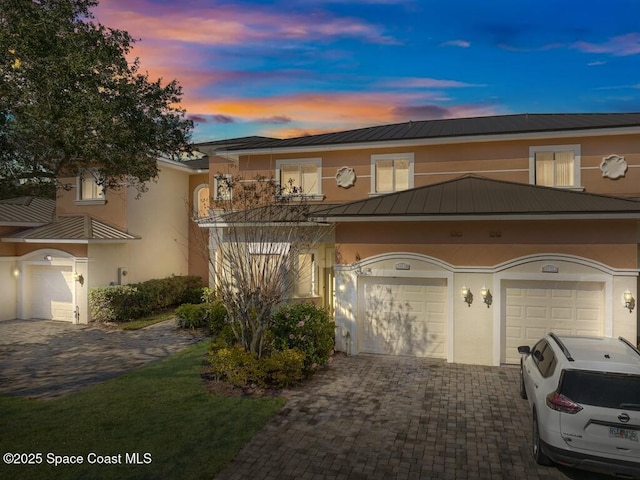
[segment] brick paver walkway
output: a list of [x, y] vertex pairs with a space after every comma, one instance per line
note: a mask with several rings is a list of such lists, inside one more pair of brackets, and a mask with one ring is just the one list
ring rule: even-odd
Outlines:
[[166, 356], [179, 350], [201, 338], [187, 331], [178, 330], [174, 320], [165, 321], [137, 331], [124, 331], [84, 325], [74, 325], [64, 322], [37, 320], [0, 321], [0, 393], [33, 398], [55, 398], [78, 390], [90, 384], [103, 381], [139, 366]]
[[535, 464], [530, 453], [531, 421], [526, 401], [518, 395], [518, 367], [490, 367], [448, 364], [442, 361], [401, 357], [360, 355], [353, 357], [338, 356], [327, 370], [317, 375], [309, 384], [287, 393], [288, 402], [283, 411], [260, 432], [215, 479], [218, 480], [354, 480], [449, 479], [601, 479], [607, 477], [566, 469], [540, 467]]

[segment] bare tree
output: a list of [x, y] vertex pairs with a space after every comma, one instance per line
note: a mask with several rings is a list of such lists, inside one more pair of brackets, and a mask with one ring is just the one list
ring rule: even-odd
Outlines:
[[314, 279], [315, 271], [313, 252], [332, 233], [329, 225], [310, 221], [310, 215], [321, 206], [310, 204], [302, 194], [292, 185], [282, 186], [272, 178], [260, 177], [252, 180], [219, 176], [216, 182], [218, 191], [213, 192], [212, 207], [212, 216], [207, 223], [210, 228], [211, 263], [215, 272], [217, 292], [228, 312], [230, 325], [237, 339], [246, 350], [259, 356], [263, 355], [266, 339], [265, 334], [268, 330], [272, 314], [276, 308], [298, 294], [304, 295]]

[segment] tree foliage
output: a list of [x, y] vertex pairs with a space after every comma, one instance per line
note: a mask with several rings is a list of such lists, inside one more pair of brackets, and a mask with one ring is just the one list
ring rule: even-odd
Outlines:
[[0, 185], [33, 184], [51, 185], [61, 175], [74, 176], [90, 167], [96, 173], [99, 181], [105, 188], [117, 188], [125, 178], [128, 183], [143, 191], [145, 183], [157, 176], [156, 159], [161, 155], [173, 157], [188, 148], [192, 126], [183, 109], [179, 108], [182, 92], [180, 85], [174, 80], [163, 85], [161, 79], [154, 81], [140, 71], [139, 59], [127, 60], [135, 41], [127, 32], [109, 28], [95, 22], [91, 10], [98, 2], [94, 0], [0, 0]]
[[210, 231], [210, 239], [217, 253], [209, 258], [217, 274], [216, 285], [218, 294], [228, 313], [228, 320], [236, 338], [246, 351], [261, 357], [267, 346], [269, 329], [273, 313], [295, 293], [297, 279], [309, 275], [312, 266], [308, 252], [315, 250], [331, 232], [331, 227], [309, 221], [313, 206], [305, 201], [304, 195], [286, 194], [281, 186], [272, 179], [259, 177], [252, 180], [238, 178], [227, 180], [222, 193], [230, 193], [213, 202], [213, 225]]

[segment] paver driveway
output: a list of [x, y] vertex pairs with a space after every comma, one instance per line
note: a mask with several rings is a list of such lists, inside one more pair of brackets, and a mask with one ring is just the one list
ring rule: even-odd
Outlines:
[[237, 456], [218, 476], [215, 480], [264, 480], [475, 479], [602, 479], [608, 477], [567, 469], [539, 467], [533, 461], [529, 451], [531, 426], [527, 403], [518, 396], [518, 367], [489, 367], [448, 364], [442, 361], [401, 357], [360, 355], [353, 357], [337, 356], [329, 368], [316, 376], [305, 387], [286, 392], [289, 399], [285, 407]]
[[199, 339], [197, 335], [176, 329], [175, 320], [165, 321], [137, 331], [124, 331], [84, 325], [74, 325], [64, 322], [37, 320], [0, 321], [0, 393], [33, 398], [53, 398], [73, 392], [90, 384], [102, 381], [154, 360], [164, 357], [183, 348]]

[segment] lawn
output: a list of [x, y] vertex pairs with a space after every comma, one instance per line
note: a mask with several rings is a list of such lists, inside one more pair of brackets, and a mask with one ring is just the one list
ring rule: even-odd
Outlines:
[[[211, 479], [266, 422], [280, 410], [284, 403], [282, 398], [237, 398], [216, 396], [209, 393], [200, 376], [207, 343], [203, 341], [165, 359], [66, 397], [47, 401], [0, 396], [0, 451], [5, 457], [0, 464], [0, 478], [41, 479]], [[24, 453], [21, 459], [37, 463], [33, 465], [6, 465], [6, 453]], [[81, 464], [54, 464], [82, 460]]]

